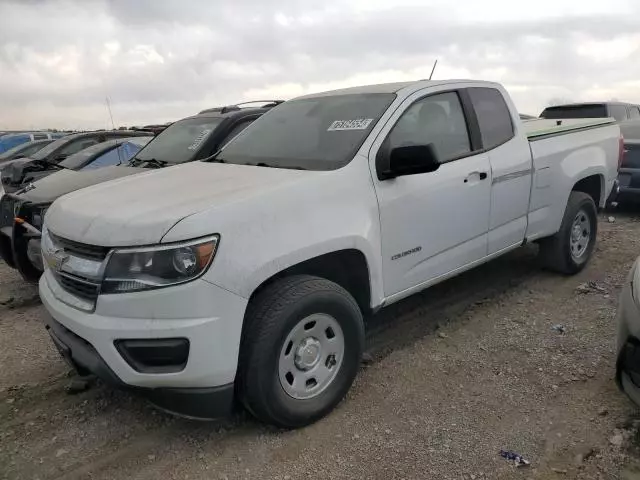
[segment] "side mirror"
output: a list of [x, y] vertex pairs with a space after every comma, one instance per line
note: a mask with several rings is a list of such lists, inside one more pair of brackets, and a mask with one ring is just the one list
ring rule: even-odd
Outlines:
[[425, 145], [413, 145], [397, 147], [393, 148], [389, 154], [388, 163], [388, 170], [380, 172], [379, 176], [381, 180], [393, 178], [400, 176], [411, 175], [431, 172], [436, 171], [440, 166], [433, 143]]

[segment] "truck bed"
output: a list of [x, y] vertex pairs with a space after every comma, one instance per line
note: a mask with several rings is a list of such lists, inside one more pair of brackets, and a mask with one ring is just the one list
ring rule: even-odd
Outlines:
[[615, 123], [615, 119], [611, 118], [594, 118], [590, 119], [564, 119], [560, 120], [550, 119], [539, 119], [527, 121], [522, 123], [524, 130], [529, 141], [534, 141], [551, 136], [559, 135], [581, 130], [584, 130], [610, 124]]

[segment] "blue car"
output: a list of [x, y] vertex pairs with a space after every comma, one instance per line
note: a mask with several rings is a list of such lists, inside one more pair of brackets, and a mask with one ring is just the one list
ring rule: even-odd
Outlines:
[[66, 134], [61, 133], [39, 132], [24, 132], [20, 133], [7, 134], [0, 136], [0, 153], [2, 153], [24, 143], [40, 140], [51, 139], [58, 139]]

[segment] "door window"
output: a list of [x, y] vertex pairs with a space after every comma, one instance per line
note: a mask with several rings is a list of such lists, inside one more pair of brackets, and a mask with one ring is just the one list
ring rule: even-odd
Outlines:
[[467, 90], [471, 100], [478, 122], [482, 140], [483, 148], [487, 150], [494, 148], [506, 142], [514, 137], [514, 129], [509, 109], [500, 91], [493, 88], [480, 88], [474, 87]]
[[632, 119], [639, 119], [640, 117], [640, 107], [634, 106], [629, 108], [629, 117]]
[[450, 161], [471, 152], [470, 138], [460, 100], [456, 92], [447, 92], [429, 96], [417, 101], [406, 110], [392, 129], [387, 139], [389, 151], [396, 147], [414, 145], [422, 145], [433, 144], [438, 160], [442, 163]]

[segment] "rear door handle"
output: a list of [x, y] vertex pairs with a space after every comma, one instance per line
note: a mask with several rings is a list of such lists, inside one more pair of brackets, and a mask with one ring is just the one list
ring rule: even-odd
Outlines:
[[487, 173], [485, 172], [480, 172], [479, 175], [480, 180], [485, 180], [487, 177]]

